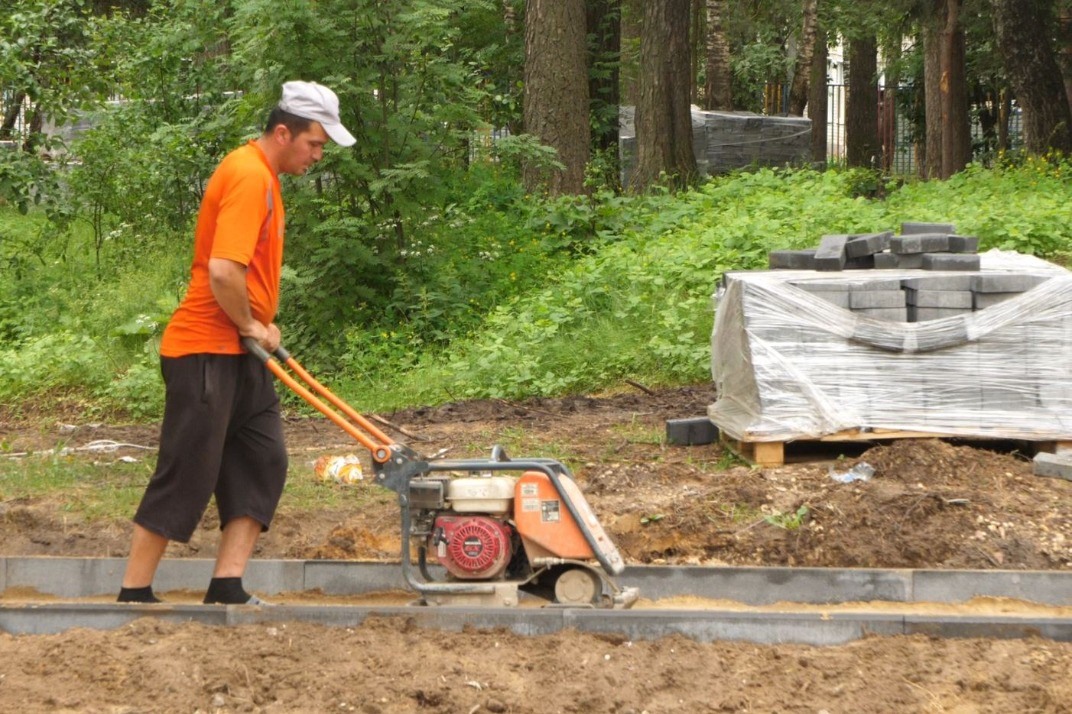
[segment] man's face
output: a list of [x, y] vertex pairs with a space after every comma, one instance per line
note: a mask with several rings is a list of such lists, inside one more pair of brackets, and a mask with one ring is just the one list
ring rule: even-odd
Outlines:
[[287, 140], [280, 161], [280, 172], [295, 175], [303, 175], [311, 166], [322, 158], [323, 150], [329, 139], [327, 134], [319, 122], [313, 121], [308, 129], [296, 135], [286, 129]]

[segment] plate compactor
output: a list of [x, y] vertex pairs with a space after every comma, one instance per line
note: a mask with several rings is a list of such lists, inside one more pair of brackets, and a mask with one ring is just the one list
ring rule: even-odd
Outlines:
[[[401, 516], [401, 564], [407, 584], [420, 595], [420, 605], [517, 606], [521, 591], [549, 600], [554, 606], [628, 608], [637, 600], [637, 588], [620, 588], [612, 578], [622, 573], [625, 565], [616, 547], [601, 526], [565, 465], [551, 458], [510, 459], [500, 445], [493, 448], [490, 459], [428, 460], [404, 444], [399, 444], [318, 382], [282, 346], [271, 354], [247, 337], [242, 346], [265, 363], [275, 376], [370, 451], [376, 483], [397, 493]], [[442, 567], [446, 574], [438, 580], [429, 569], [430, 558]], [[412, 561], [415, 544], [417, 563]]]

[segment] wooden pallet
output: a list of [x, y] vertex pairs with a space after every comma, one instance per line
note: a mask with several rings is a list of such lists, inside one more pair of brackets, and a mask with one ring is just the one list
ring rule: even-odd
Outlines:
[[[811, 439], [798, 439], [790, 441], [752, 441], [736, 439], [720, 431], [720, 443], [751, 463], [758, 466], [780, 466], [785, 464], [786, 444], [803, 443], [813, 444], [839, 442], [869, 442], [911, 438], [918, 439], [952, 438], [965, 439], [973, 438], [955, 434], [879, 429], [862, 430], [858, 429], [850, 429]], [[1038, 452], [1061, 453], [1072, 453], [1072, 440], [1051, 440], [1033, 441], [1010, 437], [1009, 441], [1030, 441]], [[997, 436], [986, 436], [979, 439], [1002, 439]]]

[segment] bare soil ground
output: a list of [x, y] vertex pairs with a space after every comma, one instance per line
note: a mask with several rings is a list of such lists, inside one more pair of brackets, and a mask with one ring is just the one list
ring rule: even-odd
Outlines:
[[[1046, 641], [935, 640], [919, 637], [868, 639], [841, 647], [761, 646], [738, 643], [701, 644], [674, 637], [644, 643], [572, 632], [528, 639], [504, 632], [427, 633], [398, 620], [381, 620], [343, 631], [296, 623], [283, 628], [175, 626], [147, 619], [115, 632], [76, 630], [52, 636], [0, 636], [0, 710], [148, 712], [160, 711], [564, 712], [767, 711], [1072, 711], [1072, 644]], [[702, 415], [714, 395], [706, 386], [666, 391], [518, 402], [465, 402], [383, 416], [416, 438], [400, 437], [425, 454], [449, 447], [448, 457], [486, 456], [492, 444], [504, 443], [513, 456], [553, 456], [569, 464], [593, 508], [629, 563], [1072, 570], [1072, 482], [1034, 477], [1025, 446], [908, 439], [873, 445], [828, 447], [780, 467], [753, 469], [717, 445], [687, 447], [664, 444], [664, 420]], [[258, 546], [257, 558], [398, 559], [398, 510], [392, 495], [366, 482], [321, 487], [344, 492], [343, 506], [299, 511], [284, 499], [276, 521]], [[0, 555], [126, 555], [128, 522], [87, 522], [71, 516], [61, 497], [0, 502]], [[158, 441], [156, 426], [80, 426], [60, 432], [55, 419], [5, 424], [0, 418], [0, 438], [9, 452], [38, 451], [102, 439], [152, 446]], [[287, 425], [293, 479], [315, 479], [312, 463], [323, 454], [361, 453], [360, 447], [323, 419], [292, 419]], [[172, 544], [168, 557], [212, 557], [218, 524], [210, 510], [190, 545]], [[863, 460], [875, 468], [871, 481], [842, 484], [830, 477]]]

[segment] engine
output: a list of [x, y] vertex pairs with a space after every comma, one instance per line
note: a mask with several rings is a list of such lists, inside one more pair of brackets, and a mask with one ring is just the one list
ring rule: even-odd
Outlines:
[[450, 574], [459, 579], [471, 580], [496, 578], [503, 572], [512, 559], [513, 528], [502, 520], [482, 515], [438, 515], [435, 520], [429, 549]]

